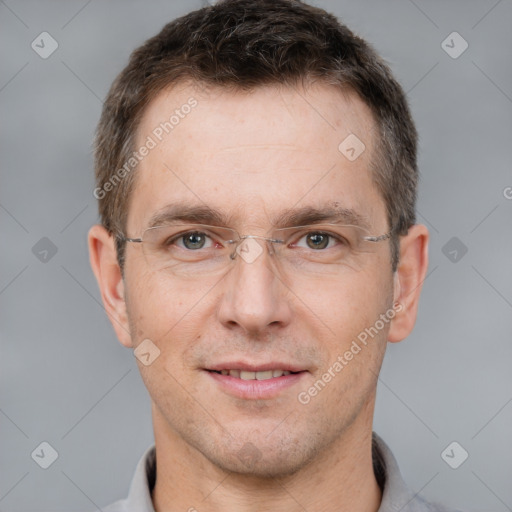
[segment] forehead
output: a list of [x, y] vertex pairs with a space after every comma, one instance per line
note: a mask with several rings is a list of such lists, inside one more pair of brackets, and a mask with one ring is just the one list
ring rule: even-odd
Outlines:
[[329, 85], [310, 85], [307, 90], [300, 87], [269, 86], [257, 88], [247, 92], [216, 88], [202, 89], [192, 84], [183, 84], [159, 94], [147, 107], [142, 117], [137, 134], [136, 149], [145, 153], [138, 165], [127, 225], [139, 229], [156, 212], [176, 202], [206, 206], [223, 212], [235, 222], [263, 224], [266, 219], [278, 217], [281, 210], [288, 211], [294, 207], [329, 205], [353, 210], [371, 221], [386, 214], [384, 204], [371, 179], [370, 164], [374, 151], [374, 139], [377, 129], [369, 108], [352, 92], [342, 92]]

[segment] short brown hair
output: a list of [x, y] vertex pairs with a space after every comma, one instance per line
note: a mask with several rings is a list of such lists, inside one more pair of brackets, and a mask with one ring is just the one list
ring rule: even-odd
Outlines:
[[[393, 230], [391, 247], [393, 272], [397, 267], [399, 256], [398, 236], [406, 234], [409, 227], [415, 223], [415, 208], [418, 174], [416, 158], [417, 134], [404, 93], [387, 66], [370, 45], [325, 11], [296, 0], [225, 0], [192, 12], [165, 25], [159, 34], [151, 38], [132, 53], [128, 64], [115, 80], [107, 96], [97, 131], [95, 147], [96, 196], [99, 200], [99, 208], [102, 224], [113, 235], [124, 233], [130, 197], [134, 187], [134, 173], [124, 173], [121, 180], [106, 188], [133, 153], [136, 133], [144, 108], [162, 89], [179, 82], [190, 81], [201, 84], [243, 90], [274, 84], [294, 85], [319, 80], [343, 90], [354, 90], [372, 111], [379, 130], [371, 166], [372, 178], [386, 203], [389, 225]], [[122, 237], [116, 236], [117, 256], [122, 269], [125, 249]]]

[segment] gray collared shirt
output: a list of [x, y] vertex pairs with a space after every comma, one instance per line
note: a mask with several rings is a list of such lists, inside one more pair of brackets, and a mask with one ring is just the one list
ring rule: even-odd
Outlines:
[[[390, 449], [377, 434], [373, 432], [373, 442], [372, 447], [374, 471], [378, 482], [382, 490], [382, 500], [378, 512], [454, 512], [444, 506], [428, 502], [408, 488], [401, 475], [396, 461]], [[103, 512], [155, 512], [152, 502], [151, 494], [156, 478], [156, 460], [155, 447], [153, 446], [147, 450], [138, 463], [131, 485], [127, 499], [118, 501], [103, 509]]]

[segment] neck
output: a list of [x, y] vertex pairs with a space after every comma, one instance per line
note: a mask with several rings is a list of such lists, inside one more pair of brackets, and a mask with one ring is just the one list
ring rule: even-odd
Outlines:
[[291, 476], [270, 479], [230, 473], [214, 465], [195, 449], [186, 443], [168, 428], [163, 418], [154, 406], [153, 415], [157, 460], [157, 476], [153, 494], [153, 501], [156, 512], [218, 512], [226, 510], [236, 510], [240, 512], [257, 512], [264, 510], [295, 512], [307, 510], [332, 511], [334, 506], [341, 512], [377, 512], [382, 498], [373, 470], [371, 434], [371, 423], [373, 402], [335, 442], [299, 471]]

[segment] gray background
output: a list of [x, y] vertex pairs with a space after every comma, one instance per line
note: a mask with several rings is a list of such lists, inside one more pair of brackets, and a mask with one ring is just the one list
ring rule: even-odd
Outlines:
[[[152, 439], [149, 401], [131, 353], [119, 344], [100, 304], [100, 297], [87, 259], [86, 233], [97, 218], [93, 189], [91, 142], [104, 96], [133, 49], [171, 20], [201, 5], [200, 1], [40, 1], [0, 0], [0, 48], [1, 166], [0, 213], [2, 225], [2, 262], [0, 280], [1, 341], [0, 422], [0, 511], [65, 511], [92, 510], [125, 495], [137, 461]], [[380, 380], [374, 427], [393, 449], [408, 484], [428, 498], [469, 511], [512, 511], [511, 458], [512, 393], [511, 348], [512, 316], [511, 228], [512, 188], [512, 4], [511, 0], [451, 1], [317, 1], [313, 3], [334, 13], [382, 52], [407, 91], [421, 137], [419, 219], [431, 230], [430, 267], [424, 287], [416, 329], [407, 341], [389, 346]], [[43, 440], [49, 442], [60, 455], [48, 469], [39, 468], [30, 455]], [[42, 59], [30, 46], [42, 31], [48, 31], [60, 46], [48, 59]], [[440, 453], [455, 440], [470, 454], [457, 470], [446, 465]], [[467, 50], [455, 60], [445, 52], [440, 43], [455, 30], [470, 44]], [[58, 250], [43, 262], [36, 255], [40, 238], [48, 237]]]

